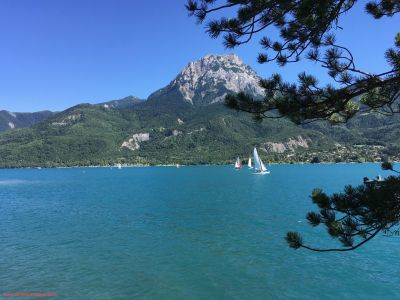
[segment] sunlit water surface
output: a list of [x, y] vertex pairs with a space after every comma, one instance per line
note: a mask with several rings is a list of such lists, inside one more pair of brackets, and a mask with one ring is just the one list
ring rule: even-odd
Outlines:
[[237, 171], [230, 166], [125, 168], [121, 170], [104, 168], [0, 170], [0, 292], [56, 292], [61, 299], [389, 299], [400, 299], [400, 237], [378, 237], [356, 251], [348, 253], [320, 253], [290, 249], [283, 238], [289, 229], [301, 232], [306, 242], [315, 246], [334, 245], [323, 229], [310, 228], [305, 219], [306, 213], [314, 208], [309, 197], [313, 188], [320, 187], [331, 193], [342, 189], [347, 184], [360, 184], [364, 176], [385, 175], [378, 164], [339, 164], [335, 165], [271, 165], [271, 175], [254, 175], [247, 168]]

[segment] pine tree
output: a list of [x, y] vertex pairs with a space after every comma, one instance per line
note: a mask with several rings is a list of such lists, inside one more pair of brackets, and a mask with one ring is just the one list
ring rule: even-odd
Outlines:
[[[373, 112], [389, 115], [400, 113], [400, 32], [395, 36], [393, 46], [383, 54], [390, 68], [384, 72], [378, 74], [359, 69], [351, 52], [346, 46], [338, 43], [334, 35], [339, 28], [342, 15], [351, 10], [357, 1], [353, 0], [229, 0], [222, 1], [212, 0], [188, 0], [186, 7], [190, 15], [194, 16], [200, 24], [207, 20], [206, 31], [212, 39], [222, 36], [226, 48], [234, 48], [247, 43], [260, 34], [259, 40], [262, 51], [258, 56], [258, 63], [277, 62], [281, 67], [305, 59], [315, 62], [325, 69], [332, 80], [333, 84], [321, 85], [314, 76], [305, 72], [298, 75], [298, 83], [285, 83], [279, 74], [274, 74], [270, 78], [261, 80], [259, 85], [265, 89], [265, 97], [260, 100], [242, 92], [235, 95], [226, 95], [225, 102], [228, 107], [253, 114], [255, 119], [287, 117], [298, 125], [318, 120], [324, 120], [334, 124], [346, 122], [358, 113]], [[346, 251], [356, 249], [383, 231], [389, 232], [400, 223], [400, 177], [391, 176], [382, 181], [367, 181], [359, 187], [346, 187], [343, 193], [329, 196], [320, 190], [314, 190], [311, 197], [313, 202], [320, 208], [320, 212], [311, 212], [306, 216], [311, 226], [326, 225], [329, 234], [340, 241], [343, 247], [335, 249], [318, 249], [304, 245], [301, 236], [294, 232], [289, 232], [285, 238], [294, 249], [303, 248], [318, 251]], [[365, 11], [376, 19], [392, 16], [400, 12], [400, 0], [369, 1], [365, 7]], [[267, 35], [272, 27], [279, 29], [280, 37], [274, 41]], [[391, 164], [383, 163], [382, 168], [396, 172]], [[220, 15], [230, 15], [208, 20], [216, 13]]]

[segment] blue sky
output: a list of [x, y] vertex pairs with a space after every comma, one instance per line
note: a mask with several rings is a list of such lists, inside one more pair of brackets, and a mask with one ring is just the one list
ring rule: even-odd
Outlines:
[[[79, 103], [93, 103], [120, 98], [130, 95], [146, 98], [152, 92], [168, 84], [188, 62], [209, 54], [236, 53], [262, 76], [267, 77], [273, 73], [280, 72], [286, 80], [294, 81], [299, 72], [304, 71], [315, 74], [324, 82], [327, 78], [324, 72], [315, 64], [304, 62], [281, 68], [273, 64], [257, 65], [256, 56], [260, 49], [256, 40], [248, 45], [232, 50], [225, 50], [220, 40], [210, 39], [204, 32], [203, 26], [196, 25], [194, 18], [189, 18], [184, 8], [185, 1], [181, 0], [167, 1], [163, 0], [145, 1], [119, 0], [1, 0], [0, 6], [0, 109], [15, 111], [62, 110]], [[387, 67], [383, 55], [384, 50], [393, 45], [394, 36], [399, 29], [400, 16], [376, 21], [362, 10], [366, 1], [362, 1], [343, 18], [341, 24], [344, 30], [337, 33], [339, 42], [349, 47], [355, 56], [358, 67], [374, 72], [384, 71]]]

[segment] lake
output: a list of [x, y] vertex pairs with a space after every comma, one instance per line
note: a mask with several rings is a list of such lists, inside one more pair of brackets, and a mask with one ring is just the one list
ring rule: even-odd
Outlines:
[[313, 188], [320, 187], [330, 193], [341, 191], [346, 184], [361, 184], [363, 176], [389, 175], [376, 164], [337, 164], [333, 165], [271, 165], [271, 175], [254, 175], [247, 168], [237, 171], [230, 166], [153, 167], [113, 169], [108, 168], [36, 169], [0, 170], [0, 293], [32, 292], [57, 293], [59, 299], [396, 299], [400, 299], [400, 237], [378, 237], [355, 251], [342, 253], [319, 253], [289, 248], [284, 238], [287, 231], [300, 231], [306, 243], [316, 246], [335, 245], [323, 228], [311, 228], [305, 219], [306, 212], [316, 209], [309, 197]]

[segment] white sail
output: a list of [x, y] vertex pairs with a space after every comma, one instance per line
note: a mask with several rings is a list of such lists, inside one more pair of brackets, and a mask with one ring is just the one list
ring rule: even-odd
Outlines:
[[252, 165], [251, 156], [248, 160], [248, 168], [252, 168]]
[[241, 162], [239, 157], [237, 157], [237, 159], [235, 163], [235, 167], [236, 169], [240, 169], [242, 166]]
[[257, 150], [254, 146], [253, 156], [254, 164], [254, 169], [256, 173], [263, 173], [261, 174], [269, 173], [269, 172], [262, 161], [258, 154]]
[[264, 172], [268, 171], [267, 170], [264, 164], [260, 158], [261, 171]]
[[261, 166], [260, 161], [257, 150], [254, 146], [253, 154], [254, 168], [254, 169], [256, 172], [260, 170]]

